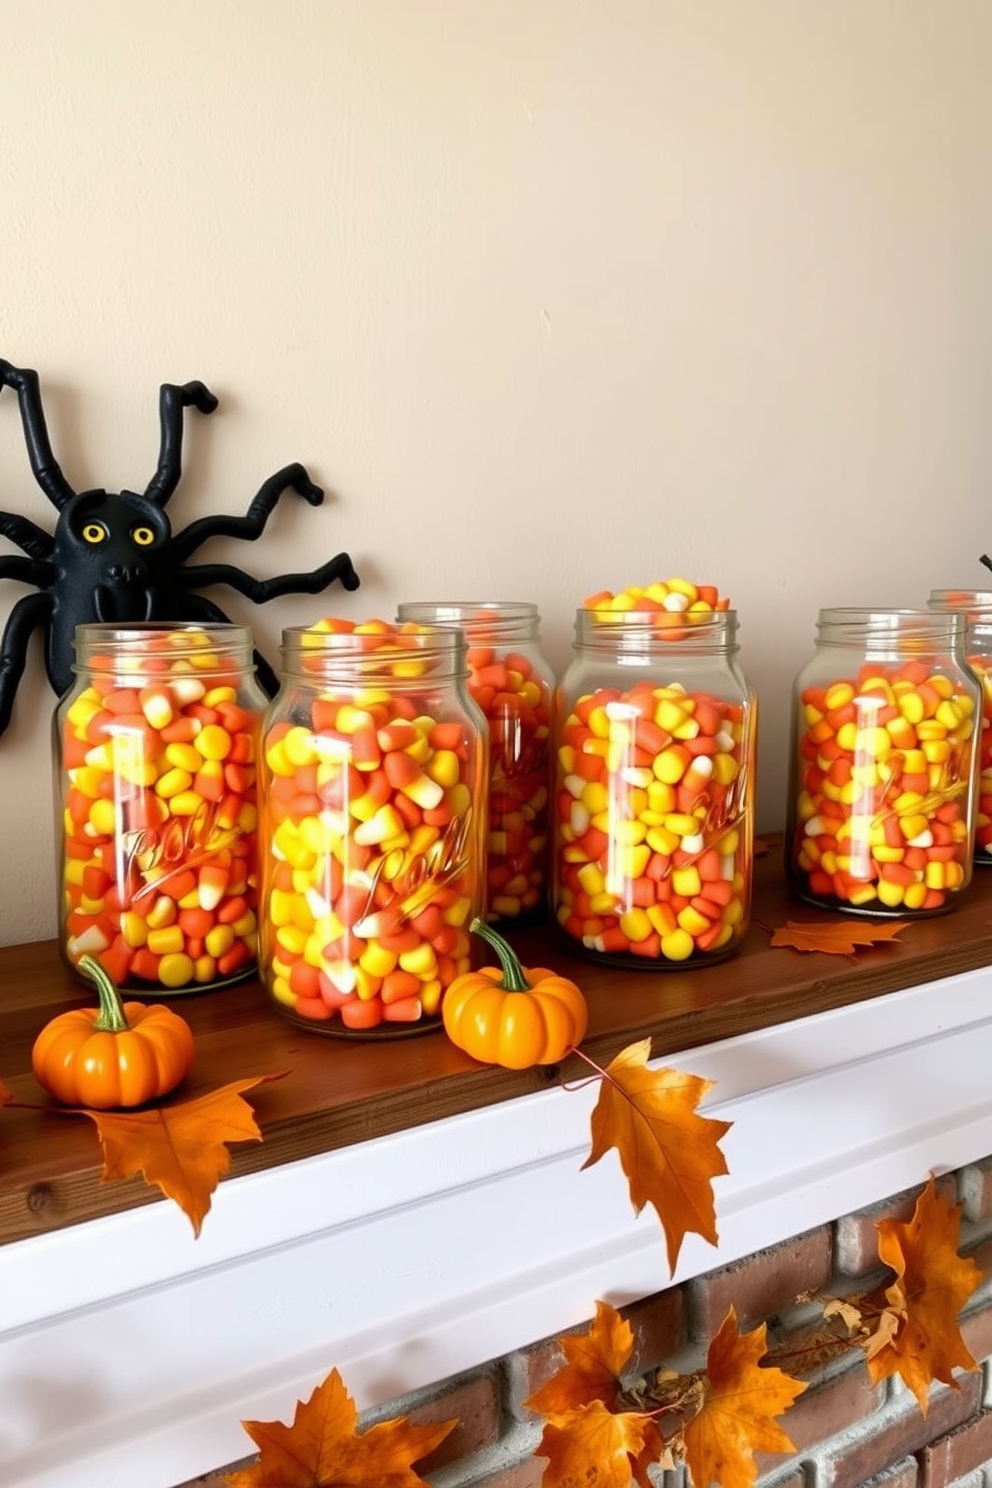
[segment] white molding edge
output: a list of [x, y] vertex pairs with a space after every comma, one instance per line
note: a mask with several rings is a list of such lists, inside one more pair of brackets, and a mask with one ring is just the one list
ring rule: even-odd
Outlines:
[[656, 1060], [714, 1081], [705, 1113], [734, 1122], [722, 1144], [730, 1171], [714, 1183], [720, 1246], [688, 1237], [674, 1278], [668, 1275], [664, 1241], [653, 1209], [635, 1218], [614, 1152], [583, 1172], [595, 1088], [546, 1091], [221, 1184], [197, 1241], [180, 1210], [165, 1201], [0, 1247], [0, 1484], [13, 1488], [167, 1488], [251, 1453], [242, 1418], [291, 1420], [294, 1408], [335, 1365], [363, 1409], [574, 1326], [592, 1315], [598, 1297], [621, 1305], [744, 1256], [992, 1153], [992, 971], [990, 967]]

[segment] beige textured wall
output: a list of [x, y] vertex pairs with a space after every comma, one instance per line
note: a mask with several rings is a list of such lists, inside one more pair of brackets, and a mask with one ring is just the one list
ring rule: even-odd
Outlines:
[[[274, 654], [281, 627], [327, 613], [390, 615], [398, 599], [496, 597], [538, 600], [552, 659], [567, 660], [573, 610], [586, 591], [679, 574], [717, 583], [741, 611], [743, 660], [763, 699], [759, 818], [766, 831], [783, 819], [786, 702], [791, 676], [810, 651], [817, 608], [828, 603], [920, 604], [932, 586], [982, 584], [978, 557], [992, 542], [992, 7], [987, 0], [682, 0], [141, 0], [6, 0], [0, 11], [0, 355], [42, 371], [55, 452], [75, 486], [144, 486], [156, 462], [158, 383], [203, 377], [223, 400], [213, 420], [189, 424], [187, 476], [169, 509], [177, 526], [209, 510], [241, 513], [263, 477], [290, 459], [303, 459], [332, 495], [319, 513], [286, 500], [262, 542], [205, 548], [263, 575], [304, 567], [346, 546], [365, 578], [359, 594], [229, 606]], [[10, 730], [1, 741], [0, 942], [55, 933], [48, 724], [52, 704], [35, 643]], [[0, 505], [48, 525], [54, 516], [28, 472], [14, 396], [0, 397]], [[24, 589], [6, 579], [0, 586], [0, 620]]]

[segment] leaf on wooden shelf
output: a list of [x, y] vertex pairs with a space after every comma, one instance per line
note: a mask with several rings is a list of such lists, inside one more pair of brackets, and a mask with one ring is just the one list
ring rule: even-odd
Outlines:
[[306, 1402], [297, 1402], [292, 1425], [276, 1422], [242, 1421], [245, 1430], [260, 1449], [259, 1462], [223, 1476], [230, 1488], [422, 1488], [426, 1481], [413, 1470], [412, 1464], [426, 1457], [458, 1423], [454, 1420], [426, 1425], [412, 1424], [406, 1416], [374, 1424], [362, 1432], [357, 1431], [358, 1413], [337, 1369], [333, 1369]]
[[631, 1200], [637, 1213], [649, 1202], [656, 1209], [665, 1235], [670, 1269], [673, 1274], [685, 1234], [697, 1233], [713, 1245], [717, 1243], [712, 1179], [729, 1171], [718, 1143], [732, 1123], [700, 1116], [695, 1109], [713, 1082], [672, 1068], [649, 1069], [650, 1037], [624, 1048], [604, 1070], [600, 1093], [591, 1117], [592, 1149], [582, 1168], [595, 1164], [609, 1148], [615, 1147], [629, 1186]]
[[104, 1155], [103, 1180], [124, 1179], [141, 1173], [148, 1184], [158, 1186], [165, 1196], [175, 1201], [189, 1218], [198, 1237], [216, 1185], [231, 1166], [226, 1143], [263, 1140], [250, 1106], [241, 1093], [280, 1075], [267, 1075], [231, 1082], [202, 1096], [181, 1103], [131, 1111], [80, 1110], [96, 1124]]
[[922, 1412], [926, 1413], [930, 1386], [935, 1380], [956, 1387], [953, 1370], [978, 1368], [963, 1340], [957, 1315], [985, 1276], [973, 1259], [958, 1255], [961, 1206], [948, 1204], [937, 1192], [933, 1176], [918, 1199], [912, 1219], [905, 1223], [892, 1219], [879, 1221], [879, 1258], [896, 1273], [896, 1280], [884, 1290], [887, 1304], [880, 1317], [881, 1346], [872, 1347], [872, 1338], [865, 1343], [869, 1373], [874, 1383], [897, 1372], [915, 1395]]
[[854, 955], [858, 948], [891, 941], [910, 925], [904, 921], [882, 922], [839, 919], [835, 921], [809, 922], [788, 922], [772, 932], [771, 947], [788, 947], [803, 952], [819, 952], [842, 955]]
[[784, 1413], [808, 1386], [775, 1367], [760, 1364], [765, 1354], [766, 1328], [764, 1324], [743, 1335], [739, 1332], [733, 1306], [709, 1345], [702, 1404], [697, 1414], [685, 1424], [683, 1435], [685, 1461], [692, 1482], [702, 1488], [717, 1482], [723, 1488], [750, 1488], [756, 1477], [754, 1452], [792, 1452], [793, 1442], [774, 1418]]

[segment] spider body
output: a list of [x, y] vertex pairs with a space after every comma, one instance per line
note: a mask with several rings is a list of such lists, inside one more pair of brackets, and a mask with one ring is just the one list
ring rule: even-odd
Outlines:
[[[161, 440], [158, 467], [144, 492], [92, 490], [77, 493], [70, 487], [51, 452], [37, 374], [0, 359], [0, 385], [16, 390], [31, 468], [37, 482], [59, 514], [53, 534], [17, 513], [0, 511], [0, 533], [18, 546], [24, 555], [0, 555], [0, 576], [32, 585], [37, 591], [14, 604], [0, 640], [0, 734], [8, 727], [33, 630], [45, 627], [45, 668], [52, 688], [60, 697], [70, 687], [76, 625], [98, 622], [134, 624], [150, 621], [208, 623], [228, 620], [217, 604], [195, 591], [215, 585], [227, 585], [258, 604], [287, 593], [320, 593], [336, 580], [352, 591], [361, 582], [347, 553], [340, 553], [312, 571], [259, 580], [229, 564], [188, 565], [188, 560], [206, 540], [217, 535], [257, 540], [282, 493], [291, 488], [313, 507], [322, 504], [323, 493], [300, 463], [288, 464], [263, 483], [244, 516], [206, 515], [175, 534], [163, 508], [180, 481], [184, 409], [190, 405], [205, 415], [217, 409], [217, 399], [201, 381], [160, 387]], [[254, 653], [259, 682], [270, 696], [277, 690], [277, 677], [263, 656]]]

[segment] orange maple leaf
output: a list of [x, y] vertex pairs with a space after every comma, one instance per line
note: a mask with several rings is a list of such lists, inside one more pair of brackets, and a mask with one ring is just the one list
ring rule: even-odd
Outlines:
[[625, 1047], [607, 1067], [591, 1121], [592, 1151], [582, 1168], [592, 1166], [610, 1147], [616, 1147], [636, 1214], [649, 1202], [656, 1208], [665, 1235], [670, 1269], [673, 1274], [685, 1233], [697, 1233], [715, 1246], [717, 1237], [711, 1179], [729, 1171], [718, 1143], [732, 1123], [699, 1116], [695, 1109], [713, 1082], [671, 1068], [647, 1069], [651, 1042], [649, 1038]]
[[854, 955], [858, 946], [868, 946], [893, 940], [902, 930], [908, 928], [909, 922], [894, 922], [886, 923], [852, 920], [839, 920], [827, 922], [788, 922], [774, 931], [770, 943], [772, 947], [789, 947], [802, 952], [821, 952], [831, 954]]
[[173, 1199], [188, 1216], [198, 1237], [219, 1179], [230, 1169], [230, 1157], [226, 1143], [262, 1139], [251, 1108], [240, 1093], [277, 1076], [261, 1076], [230, 1083], [204, 1095], [179, 1104], [132, 1111], [81, 1111], [96, 1123], [104, 1155], [103, 1180], [125, 1179], [141, 1172], [148, 1184], [158, 1186], [166, 1197]]
[[738, 1331], [735, 1312], [732, 1306], [709, 1346], [702, 1405], [698, 1413], [683, 1427], [686, 1466], [696, 1488], [717, 1484], [722, 1488], [749, 1488], [757, 1476], [753, 1456], [755, 1451], [786, 1452], [794, 1450], [792, 1441], [774, 1418], [783, 1413], [808, 1386], [775, 1367], [761, 1367], [760, 1362], [765, 1353], [766, 1328], [764, 1324], [742, 1336]]
[[595, 1317], [587, 1333], [579, 1335], [563, 1335], [558, 1341], [567, 1363], [524, 1402], [525, 1406], [551, 1420], [598, 1400], [610, 1411], [615, 1410], [621, 1388], [619, 1377], [633, 1350], [634, 1343], [632, 1328], [609, 1303], [597, 1300]]
[[593, 1483], [599, 1488], [628, 1488], [632, 1482], [643, 1488], [653, 1488], [646, 1469], [657, 1461], [663, 1449], [663, 1440], [650, 1414], [638, 1412], [612, 1413], [602, 1401], [595, 1400], [547, 1423], [534, 1455], [549, 1459], [542, 1480], [542, 1488], [574, 1488], [577, 1484]]
[[427, 1456], [458, 1423], [454, 1420], [426, 1425], [415, 1425], [406, 1416], [376, 1424], [361, 1433], [356, 1430], [359, 1413], [336, 1368], [332, 1370], [306, 1402], [298, 1402], [291, 1427], [279, 1422], [243, 1421], [243, 1426], [260, 1450], [258, 1463], [223, 1476], [230, 1488], [421, 1488], [425, 1481], [412, 1468], [412, 1464]]
[[880, 1259], [896, 1273], [896, 1280], [885, 1290], [890, 1312], [899, 1320], [894, 1330], [889, 1319], [888, 1336], [880, 1348], [869, 1350], [867, 1365], [873, 1383], [898, 1372], [915, 1395], [922, 1412], [926, 1414], [930, 1384], [935, 1380], [958, 1388], [952, 1370], [978, 1368], [963, 1340], [957, 1320], [960, 1310], [981, 1281], [984, 1274], [972, 1259], [958, 1256], [961, 1205], [951, 1206], [937, 1193], [933, 1176], [918, 1199], [913, 1216], [906, 1224], [892, 1219], [878, 1221]]

